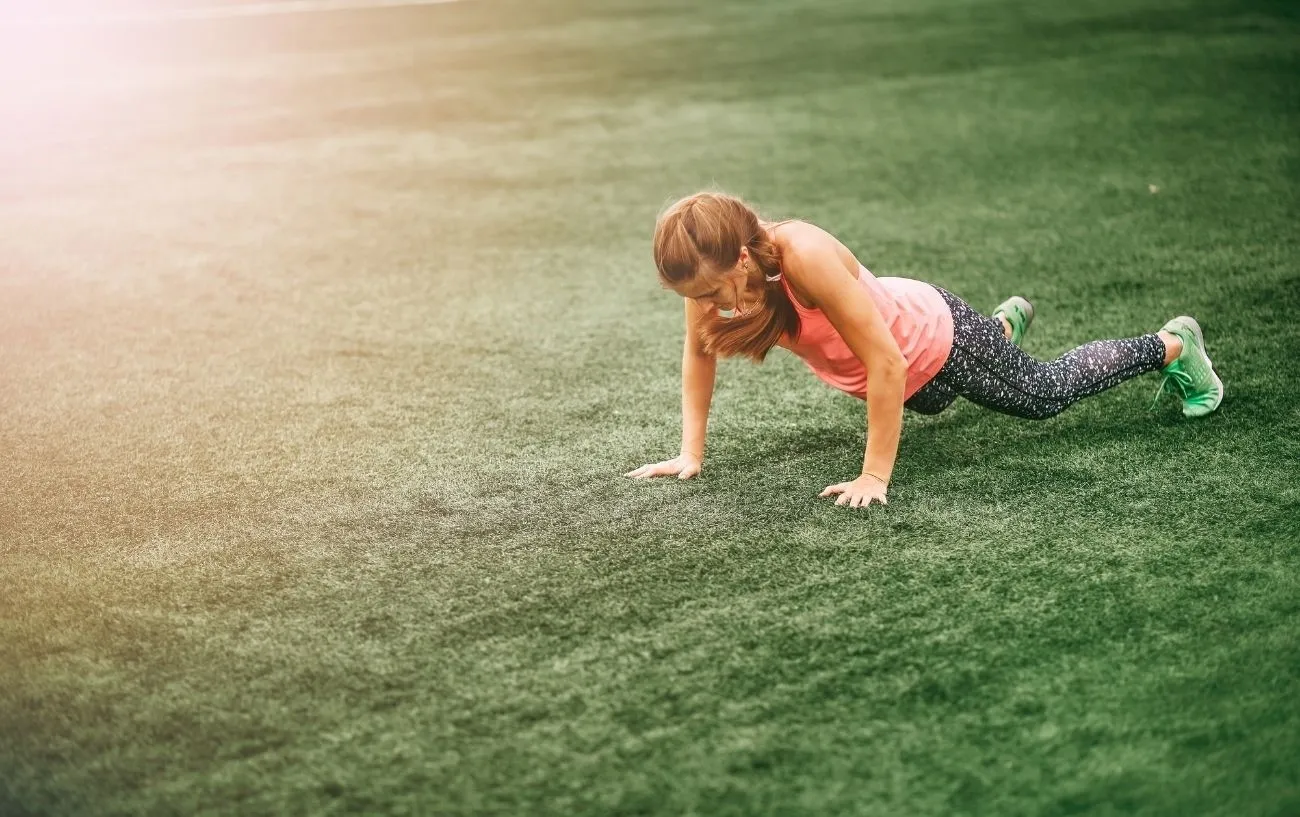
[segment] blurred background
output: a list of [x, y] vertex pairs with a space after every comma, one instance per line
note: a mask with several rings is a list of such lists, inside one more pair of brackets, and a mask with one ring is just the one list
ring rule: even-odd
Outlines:
[[[5, 4], [0, 20], [0, 814], [378, 813], [465, 814], [1297, 814], [1300, 753], [1300, 492], [1297, 488], [1297, 131], [1300, 22], [1294, 4], [1261, 0], [810, 0], [798, 3], [484, 0], [344, 9], [128, 0]], [[861, 468], [863, 405], [825, 389], [791, 356], [721, 366], [704, 476], [693, 483], [630, 483], [620, 473], [677, 452], [681, 301], [658, 285], [648, 246], [656, 215], [672, 200], [705, 187], [741, 194], [771, 218], [806, 218], [834, 232], [876, 273], [931, 280], [987, 311], [1011, 293], [1031, 298], [1039, 313], [1027, 350], [1048, 359], [1092, 338], [1139, 335], [1182, 313], [1200, 318], [1229, 397], [1215, 417], [1188, 424], [1170, 400], [1148, 411], [1157, 379], [1131, 382], [1043, 423], [1024, 423], [961, 403], [938, 417], [908, 416], [889, 506], [851, 515], [815, 495]]]

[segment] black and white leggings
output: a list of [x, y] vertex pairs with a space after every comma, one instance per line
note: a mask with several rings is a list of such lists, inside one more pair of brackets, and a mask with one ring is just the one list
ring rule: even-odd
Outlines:
[[1110, 388], [1134, 376], [1161, 368], [1166, 347], [1156, 333], [1128, 339], [1095, 341], [1078, 347], [1050, 362], [1039, 362], [1005, 338], [1001, 321], [981, 314], [955, 295], [936, 287], [951, 309], [954, 325], [954, 341], [950, 356], [939, 372], [904, 404], [908, 409], [924, 414], [938, 414], [960, 396], [986, 408], [1028, 419], [1044, 419], [1054, 416], [1078, 400]]

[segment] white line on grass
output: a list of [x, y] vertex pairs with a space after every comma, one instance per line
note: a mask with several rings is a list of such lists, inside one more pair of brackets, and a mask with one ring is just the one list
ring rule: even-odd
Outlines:
[[203, 20], [318, 12], [438, 5], [459, 2], [463, 0], [279, 0], [278, 2], [240, 3], [227, 5], [130, 12], [23, 18], [6, 20], [0, 15], [0, 27], [8, 25], [90, 25], [110, 23], [161, 22], [176, 20]]

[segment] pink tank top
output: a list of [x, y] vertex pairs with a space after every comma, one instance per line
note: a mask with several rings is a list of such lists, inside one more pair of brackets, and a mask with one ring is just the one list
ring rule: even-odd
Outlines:
[[[947, 303], [934, 287], [921, 281], [894, 277], [877, 278], [860, 264], [857, 282], [871, 297], [908, 363], [904, 399], [909, 398], [937, 374], [948, 358], [953, 342], [953, 320]], [[821, 310], [803, 307], [791, 292], [788, 283], [783, 277], [782, 283], [799, 315], [801, 325], [798, 338], [792, 341], [788, 336], [780, 344], [801, 358], [822, 381], [860, 399], [866, 399], [867, 370]]]

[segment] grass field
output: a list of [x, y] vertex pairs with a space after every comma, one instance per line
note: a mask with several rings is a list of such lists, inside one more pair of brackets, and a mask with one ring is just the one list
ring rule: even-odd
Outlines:
[[[1300, 815], [1300, 19], [1294, 3], [1222, 0], [812, 0], [807, 3], [481, 0], [438, 7], [26, 31], [11, 28], [0, 137], [0, 814], [881, 815]], [[655, 216], [670, 199], [712, 185], [744, 195], [770, 216], [807, 218], [837, 233], [875, 273], [935, 281], [984, 309], [1017, 292], [1039, 308], [1028, 351], [1049, 358], [1091, 338], [1138, 335], [1183, 312], [1200, 317], [1229, 396], [1216, 416], [1185, 422], [1171, 398], [1147, 411], [1159, 379], [1142, 377], [1037, 424], [960, 403], [939, 417], [908, 416], [889, 506], [851, 513], [815, 496], [861, 467], [863, 405], [823, 387], [791, 356], [721, 366], [705, 474], [694, 482], [632, 483], [623, 471], [676, 453], [681, 302], [657, 284], [648, 246]]]

